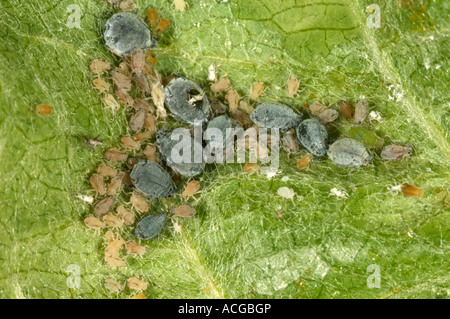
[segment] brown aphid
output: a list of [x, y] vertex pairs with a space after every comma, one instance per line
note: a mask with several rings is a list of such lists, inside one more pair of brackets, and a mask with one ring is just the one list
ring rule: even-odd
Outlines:
[[321, 113], [327, 110], [328, 108], [324, 105], [318, 102], [315, 102], [310, 105], [310, 110], [312, 114], [316, 116]]
[[246, 129], [250, 127], [254, 124], [249, 115], [239, 110], [236, 110], [236, 111], [232, 113], [232, 118], [237, 121], [242, 125], [242, 127]]
[[133, 78], [138, 88], [143, 94], [147, 95], [151, 93], [150, 86], [147, 78], [146, 75], [145, 75], [141, 73], [136, 73]]
[[354, 111], [350, 104], [344, 101], [341, 101], [337, 104], [339, 104], [341, 112], [343, 115], [347, 120], [352, 118], [354, 115]]
[[37, 105], [36, 108], [36, 113], [39, 115], [50, 115], [52, 112], [52, 106], [47, 104], [43, 104], [41, 105]]
[[118, 240], [124, 242], [124, 241], [120, 234], [118, 233], [114, 233], [113, 231], [109, 230], [107, 230], [104, 236], [108, 243], [109, 244], [111, 244], [114, 240]]
[[125, 0], [121, 1], [119, 6], [121, 10], [121, 11], [126, 12], [132, 12], [136, 11], [136, 6], [133, 0]]
[[103, 179], [103, 177], [99, 174], [94, 173], [90, 178], [90, 184], [97, 194], [101, 195], [105, 195], [106, 191]]
[[332, 109], [326, 109], [326, 110], [316, 115], [319, 120], [322, 124], [326, 124], [331, 122], [335, 120], [338, 116], [338, 112], [336, 110]]
[[118, 72], [127, 77], [128, 78], [132, 77], [131, 76], [131, 72], [129, 67], [127, 63], [125, 62], [121, 62], [117, 68], [116, 67], [117, 72]]
[[134, 242], [127, 242], [125, 245], [125, 247], [127, 254], [136, 255], [141, 255], [145, 254], [146, 250], [146, 248]]
[[355, 109], [354, 119], [356, 124], [362, 124], [368, 115], [369, 114], [369, 110], [367, 101], [363, 100], [361, 100], [356, 104]]
[[102, 221], [96, 217], [92, 216], [89, 216], [84, 219], [85, 226], [86, 225], [88, 228], [96, 230], [102, 229], [106, 227], [106, 224]]
[[109, 90], [110, 86], [107, 82], [100, 78], [97, 78], [93, 80], [93, 82], [94, 86], [100, 91], [104, 92]]
[[424, 193], [424, 191], [419, 188], [415, 186], [406, 184], [401, 186], [401, 191], [405, 196], [410, 197], [423, 197]]
[[118, 176], [122, 179], [122, 183], [125, 185], [129, 186], [133, 186], [130, 176], [130, 172], [128, 171], [124, 172], [120, 172]]
[[116, 110], [120, 108], [120, 105], [114, 97], [110, 94], [106, 94], [103, 99], [106, 105], [113, 110]]
[[130, 66], [134, 73], [141, 73], [145, 64], [146, 60], [146, 56], [143, 50], [141, 49], [136, 49], [138, 50], [134, 50], [130, 58]]
[[180, 12], [186, 11], [185, 10], [186, 6], [186, 2], [183, 0], [174, 0], [175, 9]]
[[239, 103], [238, 109], [243, 112], [247, 114], [251, 114], [254, 110], [253, 106], [249, 103], [247, 101], [241, 100]]
[[112, 179], [107, 188], [107, 194], [110, 195], [114, 195], [122, 190], [122, 180], [120, 177], [116, 177]]
[[149, 139], [153, 136], [152, 132], [146, 131], [144, 132], [139, 132], [134, 135], [134, 138], [136, 141], [143, 142]]
[[229, 105], [230, 111], [233, 113], [237, 111], [239, 103], [239, 99], [240, 99], [238, 95], [234, 90], [231, 90], [227, 92], [226, 98], [227, 100]]
[[128, 157], [128, 155], [120, 150], [116, 149], [111, 149], [107, 151], [106, 150], [105, 157], [106, 159], [112, 161], [117, 162], [122, 161], [126, 161], [126, 160]]
[[252, 174], [257, 172], [261, 170], [261, 166], [259, 164], [255, 163], [245, 163], [243, 170], [244, 172]]
[[185, 188], [181, 195], [182, 198], [187, 199], [196, 194], [200, 187], [200, 182], [193, 180], [188, 183]]
[[154, 108], [148, 102], [143, 99], [137, 98], [136, 100], [135, 98], [134, 106], [139, 109], [143, 110], [147, 112], [154, 112]]
[[230, 84], [230, 83], [229, 79], [225, 78], [222, 78], [210, 86], [210, 88], [211, 92], [215, 93], [225, 91], [229, 88]]
[[157, 11], [153, 9], [149, 9], [147, 16], [148, 17], [148, 21], [150, 25], [152, 28], [156, 26], [158, 21], [158, 13]]
[[121, 143], [127, 148], [134, 150], [139, 150], [141, 146], [140, 143], [141, 142], [136, 141], [132, 138], [128, 136], [126, 136], [121, 138]]
[[103, 221], [109, 226], [115, 228], [121, 228], [123, 225], [123, 221], [119, 218], [110, 213], [103, 215]]
[[105, 71], [110, 69], [110, 64], [109, 62], [105, 62], [97, 59], [91, 62], [93, 63], [90, 64], [90, 68], [93, 72], [97, 73], [101, 73]]
[[130, 289], [137, 290], [146, 290], [148, 286], [149, 285], [145, 282], [136, 277], [130, 277], [127, 282]]
[[132, 106], [134, 102], [133, 98], [129, 95], [127, 91], [122, 89], [117, 88], [115, 91], [115, 94], [118, 100], [121, 102], [126, 105]]
[[109, 236], [108, 244], [106, 248], [105, 249], [105, 256], [118, 256], [120, 250], [124, 242], [123, 238], [118, 234], [111, 232]]
[[264, 83], [262, 82], [256, 82], [253, 87], [251, 91], [250, 98], [252, 100], [257, 100], [262, 93], [263, 93], [264, 89]]
[[156, 153], [156, 147], [149, 145], [148, 144], [144, 150], [144, 154], [147, 158], [147, 159], [155, 162], [158, 163], [158, 159]]
[[313, 155], [309, 153], [297, 161], [297, 166], [301, 169], [308, 167], [313, 158]]
[[118, 217], [121, 218], [126, 225], [130, 225], [134, 224], [135, 220], [135, 216], [134, 213], [131, 212], [121, 205], [119, 206], [116, 209]]
[[131, 79], [127, 76], [117, 71], [113, 71], [111, 77], [111, 78], [115, 84], [119, 89], [124, 89], [122, 90], [129, 91], [131, 88]]
[[94, 208], [94, 212], [95, 216], [99, 217], [103, 216], [108, 213], [110, 209], [111, 209], [115, 202], [115, 198], [112, 196], [108, 197], [107, 197], [97, 203]]
[[188, 205], [183, 205], [175, 207], [172, 208], [172, 213], [175, 215], [173, 216], [184, 217], [191, 217], [195, 215], [196, 211], [194, 208]]
[[167, 29], [170, 25], [170, 23], [168, 19], [164, 18], [165, 19], [162, 19], [154, 29], [155, 30], [153, 30], [155, 34], [161, 33]]
[[104, 177], [115, 177], [117, 174], [117, 170], [111, 167], [104, 164], [101, 164], [97, 169], [97, 173]]
[[294, 130], [292, 129], [288, 131], [287, 131], [285, 135], [281, 138], [283, 148], [288, 152], [291, 153], [297, 153], [299, 150], [299, 146], [295, 138]]
[[112, 292], [118, 292], [123, 291], [126, 285], [127, 284], [123, 283], [122, 284], [116, 280], [111, 278], [109, 278], [105, 280], [105, 287]]
[[287, 92], [288, 97], [293, 98], [295, 94], [297, 94], [299, 87], [299, 80], [295, 78], [292, 77], [288, 80], [287, 85]]
[[152, 65], [156, 65], [158, 59], [156, 55], [150, 51], [149, 50], [146, 54], [146, 61], [152, 64]]
[[161, 83], [156, 81], [152, 83], [151, 95], [152, 99], [153, 102], [156, 107], [156, 112], [159, 117], [165, 118], [167, 117], [167, 113], [164, 107], [164, 89], [161, 84]]
[[411, 153], [411, 149], [412, 148], [403, 146], [397, 145], [389, 145], [384, 147], [381, 153], [381, 157], [386, 160], [397, 161], [395, 160], [400, 160], [404, 158], [409, 156]]
[[218, 100], [216, 99], [212, 99], [211, 102], [211, 109], [215, 114], [216, 116], [227, 113], [226, 112], [226, 108], [227, 109], [225, 105]]
[[125, 267], [126, 265], [125, 261], [119, 257], [117, 256], [105, 256], [105, 261], [109, 266], [114, 267]]
[[131, 197], [130, 198], [130, 202], [135, 209], [139, 212], [146, 212], [149, 210], [149, 206], [147, 202], [141, 197], [133, 193]]
[[134, 131], [139, 131], [143, 128], [145, 121], [146, 113], [144, 110], [140, 109], [132, 116], [129, 122], [129, 127]]
[[156, 124], [156, 120], [154, 116], [150, 113], [147, 113], [145, 117], [145, 124], [144, 122], [145, 127], [152, 135], [156, 133], [157, 129]]

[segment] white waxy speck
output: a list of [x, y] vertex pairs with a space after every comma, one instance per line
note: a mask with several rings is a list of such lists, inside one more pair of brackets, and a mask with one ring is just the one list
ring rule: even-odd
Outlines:
[[276, 171], [270, 171], [268, 172], [267, 172], [266, 176], [269, 180], [277, 175], [279, 173]]
[[434, 36], [429, 36], [429, 39], [434, 40]]
[[379, 112], [373, 111], [371, 111], [369, 115], [369, 117], [371, 120], [375, 120], [379, 122], [383, 121], [382, 120], [382, 118]]
[[215, 82], [217, 79], [217, 72], [215, 64], [211, 64], [208, 68], [208, 80], [211, 81]]
[[336, 188], [332, 188], [330, 191], [330, 195], [328, 196], [335, 196], [339, 199], [345, 199], [349, 197], [348, 193], [344, 190], [339, 190]]
[[277, 194], [282, 197], [288, 199], [293, 199], [295, 194], [294, 190], [291, 188], [285, 187], [281, 187], [277, 190]]
[[401, 185], [389, 186], [387, 187], [389, 191], [394, 192], [401, 192], [402, 185], [400, 184]]
[[83, 195], [79, 195], [76, 197], [83, 201], [87, 203], [92, 204], [94, 202], [94, 198], [91, 196]]
[[288, 176], [284, 176], [281, 180], [284, 182], [285, 182], [289, 181], [289, 177]]

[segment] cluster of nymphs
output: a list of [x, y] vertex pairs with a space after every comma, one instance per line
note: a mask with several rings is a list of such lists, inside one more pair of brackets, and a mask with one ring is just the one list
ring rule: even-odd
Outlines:
[[[230, 88], [230, 81], [226, 78], [216, 79], [213, 65], [211, 66], [209, 79], [213, 82], [210, 89], [212, 93], [228, 92], [225, 97], [229, 105], [229, 109], [217, 99], [209, 99], [201, 87], [194, 82], [178, 76], [171, 76], [165, 79], [148, 63], [156, 64], [156, 58], [148, 51], [156, 45], [155, 27], [159, 33], [170, 24], [163, 19], [158, 24], [156, 10], [149, 10], [148, 24], [134, 13], [122, 12], [113, 15], [106, 23], [104, 34], [105, 46], [124, 60], [112, 71], [109, 63], [98, 60], [93, 61], [90, 68], [97, 75], [93, 82], [97, 89], [103, 92], [105, 105], [116, 110], [122, 103], [134, 111], [128, 123], [134, 135], [121, 137], [122, 149], [114, 148], [106, 151], [105, 156], [108, 163], [100, 165], [90, 179], [90, 183], [98, 195], [103, 196], [94, 206], [94, 216], [88, 216], [85, 220], [86, 225], [92, 229], [117, 228], [135, 223], [135, 213], [145, 213], [149, 211], [148, 199], [174, 196], [176, 189], [173, 184], [182, 176], [190, 178], [202, 173], [205, 167], [205, 160], [191, 163], [179, 163], [171, 158], [172, 150], [176, 142], [171, 139], [171, 131], [164, 129], [157, 131], [157, 125], [167, 127], [167, 109], [175, 120], [191, 125], [201, 123], [203, 127], [219, 129], [227, 137], [226, 130], [234, 127], [278, 129], [283, 133], [282, 142], [284, 149], [292, 153], [298, 152], [300, 143], [309, 153], [296, 163], [301, 168], [307, 167], [312, 158], [327, 155], [337, 166], [354, 167], [368, 164], [372, 157], [361, 142], [350, 138], [340, 138], [329, 146], [327, 125], [338, 117], [338, 112], [319, 103], [310, 104], [310, 118], [306, 119], [288, 105], [272, 102], [260, 103], [254, 108], [246, 100], [241, 100], [236, 92]], [[134, 242], [125, 243], [120, 235], [109, 230], [106, 234], [108, 245], [105, 250], [105, 260], [108, 265], [123, 267], [127, 264], [118, 254], [124, 243], [128, 254], [145, 254], [145, 248]], [[160, 232], [168, 218], [165, 213], [147, 215], [136, 224], [135, 235], [138, 239], [152, 239]], [[339, 102], [341, 114], [348, 120], [354, 118], [355, 125], [360, 125], [365, 121], [369, 111], [367, 101], [361, 100], [353, 108], [348, 102]], [[399, 160], [411, 154], [409, 147], [391, 145], [384, 148], [380, 156], [387, 160]], [[133, 189], [129, 202], [116, 208], [116, 214], [110, 212], [117, 202], [117, 197], [124, 184]], [[172, 208], [172, 214], [181, 217], [192, 217], [196, 212], [189, 204]], [[187, 199], [198, 191], [200, 185], [198, 181], [190, 180], [180, 197]], [[300, 82], [292, 76], [287, 83], [288, 96], [292, 98], [297, 92]], [[264, 90], [264, 84], [258, 81], [251, 90], [250, 100], [257, 100]], [[258, 164], [244, 165], [244, 171], [253, 173], [260, 168]], [[111, 86], [102, 76], [106, 72], [114, 84], [114, 92], [110, 94]], [[122, 171], [117, 165], [125, 162], [126, 169]], [[155, 137], [156, 144], [146, 143]], [[199, 143], [191, 136], [192, 144]], [[152, 34], [149, 25], [154, 27]], [[222, 147], [228, 142], [224, 139]], [[175, 223], [175, 229], [180, 226]]]

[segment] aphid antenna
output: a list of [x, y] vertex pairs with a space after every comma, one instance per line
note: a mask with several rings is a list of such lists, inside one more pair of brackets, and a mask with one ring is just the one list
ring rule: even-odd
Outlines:
[[367, 144], [363, 138], [359, 133], [359, 132], [356, 131], [356, 132], [360, 138], [362, 142], [369, 151], [370, 149], [370, 148], [368, 144]]
[[283, 97], [279, 98], [286, 104], [290, 106], [292, 110], [293, 109], [295, 111], [297, 111], [296, 107], [295, 109], [294, 106]]

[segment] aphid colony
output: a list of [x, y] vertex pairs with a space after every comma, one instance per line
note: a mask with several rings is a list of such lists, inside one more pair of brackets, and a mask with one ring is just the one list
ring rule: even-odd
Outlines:
[[[297, 166], [301, 169], [306, 168], [314, 158], [327, 155], [337, 165], [343, 167], [356, 167], [368, 164], [373, 156], [360, 141], [347, 137], [340, 138], [329, 145], [327, 124], [336, 120], [339, 114], [336, 110], [316, 102], [310, 105], [309, 118], [303, 119], [305, 112], [301, 114], [288, 105], [274, 102], [257, 103], [255, 109], [250, 100], [256, 101], [264, 91], [264, 82], [255, 82], [247, 99], [240, 97], [227, 78], [221, 78], [212, 83], [209, 91], [216, 96], [223, 94], [228, 107], [216, 98], [208, 98], [201, 86], [185, 78], [174, 76], [165, 79], [146, 62], [155, 64], [156, 60], [149, 50], [157, 44], [154, 35], [161, 32], [170, 24], [163, 20], [158, 24], [156, 10], [148, 10], [148, 24], [154, 28], [152, 33], [146, 23], [133, 13], [123, 12], [113, 15], [106, 23], [104, 38], [107, 48], [124, 60], [113, 70], [110, 63], [98, 60], [91, 62], [90, 69], [97, 75], [92, 84], [104, 94], [105, 105], [114, 111], [125, 105], [132, 113], [129, 119], [130, 136], [121, 136], [119, 147], [109, 149], [104, 154], [106, 162], [99, 165], [96, 172], [91, 175], [89, 181], [97, 196], [92, 215], [85, 218], [85, 225], [94, 230], [110, 229], [104, 234], [108, 243], [105, 249], [105, 262], [112, 267], [126, 267], [126, 261], [121, 254], [121, 248], [125, 247], [126, 254], [137, 256], [145, 254], [146, 248], [133, 241], [125, 242], [119, 234], [112, 231], [120, 229], [125, 225], [134, 227], [134, 234], [140, 241], [154, 238], [161, 232], [170, 215], [184, 218], [194, 216], [196, 210], [187, 204], [175, 207], [166, 212], [150, 212], [148, 200], [179, 196], [186, 201], [200, 189], [200, 182], [191, 179], [182, 192], [178, 192], [173, 183], [182, 177], [192, 178], [202, 173], [206, 164], [205, 158], [191, 164], [179, 163], [172, 158], [173, 142], [167, 121], [168, 111], [173, 118], [188, 125], [202, 123], [204, 128], [214, 128], [223, 132], [230, 127], [279, 129], [282, 133], [282, 147], [289, 153], [298, 153], [300, 143], [309, 153], [298, 159]], [[368, 103], [363, 100], [356, 104], [355, 109], [346, 101], [339, 102], [341, 114], [348, 120], [354, 118], [354, 125], [362, 125], [369, 113]], [[381, 153], [383, 159], [393, 161], [402, 159], [410, 155], [412, 149], [403, 146], [391, 145], [385, 147]], [[214, 146], [204, 145], [190, 136], [186, 138], [193, 147], [210, 148], [212, 152], [221, 152], [227, 142], [225, 133], [223, 141], [215, 141]], [[287, 82], [287, 95], [294, 98], [299, 88], [299, 80], [292, 76]], [[130, 289], [145, 290], [148, 285], [133, 276], [127, 281]], [[251, 174], [259, 172], [262, 166], [255, 163], [245, 163], [244, 172]], [[111, 279], [104, 283], [112, 291], [121, 291], [125, 285]], [[279, 189], [279, 195], [290, 199], [294, 196], [290, 189]], [[92, 148], [97, 146], [98, 137], [94, 140], [85, 139]], [[122, 201], [124, 190], [129, 196], [128, 201]], [[409, 197], [417, 193], [406, 187]]]

